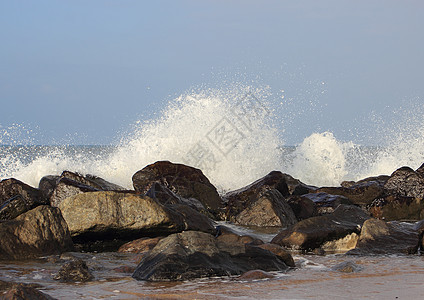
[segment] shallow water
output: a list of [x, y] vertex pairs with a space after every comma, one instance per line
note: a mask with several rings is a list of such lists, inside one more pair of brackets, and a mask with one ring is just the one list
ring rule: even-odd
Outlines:
[[[88, 283], [61, 283], [52, 279], [55, 273], [59, 270], [61, 263], [57, 263], [40, 260], [17, 264], [7, 263], [2, 264], [0, 268], [0, 279], [10, 281], [41, 284], [44, 292], [58, 299], [137, 299], [141, 298], [164, 299], [272, 299], [355, 299], [361, 298], [374, 299], [417, 299], [424, 294], [424, 256], [381, 256], [377, 257], [367, 256], [360, 257], [341, 255], [318, 256], [314, 255], [294, 255], [297, 268], [284, 273], [273, 273], [275, 278], [266, 280], [246, 281], [241, 281], [234, 277], [202, 279], [185, 282], [163, 283], [153, 283], [137, 281], [131, 278], [131, 272], [121, 273], [115, 269], [123, 266], [136, 267], [135, 261], [136, 255], [111, 253], [93, 254], [85, 254], [73, 254], [86, 260], [96, 279]], [[353, 273], [345, 273], [331, 270], [332, 266], [349, 260], [361, 267], [360, 271]]]

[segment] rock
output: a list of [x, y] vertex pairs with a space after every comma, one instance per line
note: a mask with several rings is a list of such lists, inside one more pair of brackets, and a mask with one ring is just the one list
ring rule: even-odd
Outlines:
[[154, 199], [161, 204], [166, 206], [172, 204], [181, 204], [186, 205], [208, 216], [212, 217], [201, 202], [194, 198], [187, 199], [180, 196], [176, 194], [169, 189], [158, 182], [156, 182], [151, 185], [150, 189], [144, 194]]
[[386, 195], [392, 195], [419, 198], [421, 199], [424, 198], [424, 176], [419, 167], [420, 172], [415, 171], [408, 167], [402, 167], [393, 172], [390, 177], [385, 184], [384, 187]]
[[0, 181], [0, 220], [9, 220], [14, 218], [27, 211], [40, 205], [47, 204], [46, 200], [42, 198], [40, 191], [14, 178], [10, 178]]
[[266, 271], [283, 271], [288, 268], [279, 258], [270, 252], [252, 245], [246, 244], [244, 249], [240, 248], [240, 252], [232, 255], [219, 249], [218, 242], [214, 236], [206, 233], [191, 231], [186, 231], [181, 233], [173, 234], [163, 239], [144, 257], [134, 273], [133, 277], [138, 280], [159, 281], [167, 281], [186, 280], [205, 277], [219, 276], [238, 275], [250, 270], [260, 269]]
[[307, 197], [293, 195], [287, 198], [287, 202], [290, 206], [298, 221], [312, 217], [318, 215], [317, 207], [313, 201]]
[[[285, 181], [287, 185], [289, 194], [292, 195], [301, 195], [305, 194], [312, 193], [317, 189], [317, 187], [304, 184], [299, 180], [292, 177], [291, 175], [279, 172], [278, 172]], [[273, 173], [272, 171], [270, 174]]]
[[334, 253], [335, 252], [346, 252], [355, 248], [357, 243], [359, 239], [359, 235], [356, 232], [349, 234], [344, 237], [337, 240], [334, 240], [326, 242], [320, 248], [326, 252]]
[[19, 216], [13, 220], [0, 222], [0, 259], [16, 260], [34, 258], [48, 255], [61, 253], [67, 251], [73, 250], [73, 245], [66, 222], [63, 218], [59, 209], [43, 205], [35, 208]]
[[275, 244], [268, 243], [264, 243], [256, 246], [258, 247], [271, 252], [281, 259], [287, 266], [295, 268], [295, 264], [292, 255], [286, 250], [280, 246]]
[[218, 250], [231, 254], [229, 255], [236, 255], [245, 251], [246, 244], [250, 244], [257, 245], [263, 244], [263, 241], [259, 240], [247, 235], [240, 235], [234, 232], [230, 229], [224, 226], [220, 226], [219, 229], [218, 235], [216, 239], [217, 243]]
[[365, 179], [353, 184], [347, 184], [345, 181], [344, 186], [340, 187], [321, 187], [316, 190], [317, 193], [324, 193], [343, 196], [349, 199], [354, 204], [362, 206], [365, 206], [369, 204], [374, 200], [384, 194], [384, 183], [383, 179], [375, 179], [378, 177], [373, 177], [375, 178]]
[[26, 299], [31, 300], [52, 300], [56, 299], [44, 293], [29, 285], [18, 283], [20, 284], [13, 284], [10, 289], [4, 292], [0, 297], [0, 299], [5, 300], [22, 300]]
[[136, 253], [138, 254], [147, 252], [154, 248], [157, 244], [163, 237], [157, 237], [153, 238], [142, 238], [135, 240], [129, 242], [121, 246], [118, 250], [118, 252], [127, 253]]
[[404, 196], [394, 195], [389, 195], [375, 200], [367, 207], [372, 217], [385, 220], [386, 221], [400, 220], [409, 221], [416, 221], [424, 219], [424, 199]]
[[391, 176], [385, 175], [380, 175], [378, 176], [370, 177], [354, 182], [356, 181], [343, 181], [340, 185], [343, 187], [351, 187], [365, 183], [369, 182], [376, 183], [381, 184], [379, 185], [384, 185], [390, 177]]
[[353, 204], [349, 199], [343, 196], [338, 195], [334, 195], [326, 193], [321, 192], [319, 193], [311, 193], [300, 196], [303, 199], [308, 199], [312, 201], [315, 205], [316, 211], [318, 215], [323, 215], [333, 213], [334, 211], [340, 204], [351, 205]]
[[381, 220], [372, 218], [364, 222], [356, 248], [346, 253], [349, 254], [362, 254], [366, 255], [375, 254], [413, 254], [417, 253], [419, 242], [419, 234], [413, 224], [403, 223], [394, 221], [387, 223]]
[[194, 198], [198, 200], [212, 215], [216, 216], [220, 215], [223, 204], [222, 200], [216, 189], [202, 172], [201, 170], [181, 164], [175, 164], [168, 161], [160, 161], [147, 166], [133, 175], [132, 179], [135, 190], [140, 193], [144, 194], [151, 188], [154, 183], [159, 183], [169, 189], [174, 193], [186, 199]]
[[75, 259], [71, 261], [64, 264], [54, 278], [56, 280], [63, 282], [84, 282], [91, 281], [94, 277], [89, 270], [87, 264], [83, 260], [79, 259]]
[[334, 212], [333, 214], [314, 217], [303, 220], [292, 226], [280, 232], [271, 242], [286, 247], [303, 250], [312, 250], [321, 246], [326, 242], [343, 238], [352, 233], [359, 233], [361, 227], [364, 221], [370, 217], [361, 208], [354, 206], [340, 205]]
[[275, 276], [268, 272], [267, 272], [260, 270], [252, 270], [244, 273], [237, 278], [240, 280], [246, 280], [250, 281], [253, 280], [270, 279], [275, 277]]
[[61, 210], [64, 218], [68, 224], [71, 234], [77, 242], [81, 241], [110, 239], [118, 237], [122, 239], [132, 239], [148, 235], [158, 236], [191, 229], [198, 230], [203, 230], [209, 232], [216, 232], [210, 220], [191, 208], [183, 208], [176, 205], [167, 207], [160, 204], [150, 197], [137, 195], [133, 193], [125, 192], [103, 191], [101, 192], [89, 192], [75, 195], [64, 200], [58, 205]]
[[117, 191], [124, 190], [124, 188], [93, 175], [88, 175], [84, 176], [80, 174], [68, 171], [63, 171], [61, 176], [44, 176], [40, 181], [39, 188], [44, 196], [45, 194], [51, 205], [57, 207], [62, 200], [74, 195], [87, 192], [117, 190]]
[[345, 261], [347, 262], [343, 262], [332, 267], [331, 270], [344, 273], [352, 273], [361, 271], [364, 268], [350, 261]]
[[269, 226], [281, 226], [285, 227], [298, 222], [291, 208], [287, 203], [284, 197], [290, 195], [286, 181], [286, 177], [281, 172], [273, 171], [264, 177], [241, 189], [226, 193], [223, 198], [226, 202], [226, 207], [225, 216], [226, 220], [242, 225]]
[[264, 227], [287, 227], [297, 222], [297, 219], [291, 208], [278, 190], [274, 189], [269, 190], [265, 189], [257, 194], [258, 199], [251, 199], [252, 202], [243, 210], [238, 214], [234, 216], [231, 215], [227, 216], [227, 220], [231, 221], [239, 225], [244, 225]]

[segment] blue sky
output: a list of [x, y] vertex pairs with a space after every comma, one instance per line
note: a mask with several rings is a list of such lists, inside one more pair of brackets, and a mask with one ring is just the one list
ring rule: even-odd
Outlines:
[[134, 122], [141, 118], [147, 119], [162, 108], [168, 100], [196, 86], [220, 86], [225, 81], [242, 81], [271, 86], [277, 102], [281, 89], [294, 103], [289, 111], [280, 110], [280, 114], [291, 114], [290, 123], [284, 124], [287, 143], [294, 144], [316, 131], [332, 130], [339, 139], [368, 141], [357, 133], [372, 125], [367, 123], [375, 112], [385, 118], [384, 113], [412, 101], [419, 102], [424, 100], [424, 17], [424, 2], [416, 0], [322, 1], [309, 0], [291, 1], [115, 1], [12, 1], [0, 0], [0, 126], [4, 129], [17, 123], [37, 130], [36, 143], [62, 143], [105, 144], [113, 142]]

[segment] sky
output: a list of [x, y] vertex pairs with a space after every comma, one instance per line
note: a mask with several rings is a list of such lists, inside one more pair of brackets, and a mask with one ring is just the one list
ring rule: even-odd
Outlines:
[[343, 0], [249, 1], [140, 1], [136, 0], [12, 1], [0, 0], [0, 130], [34, 130], [32, 142], [40, 144], [70, 143], [79, 144], [113, 144], [136, 120], [153, 118], [172, 99], [193, 88], [222, 86], [231, 81], [271, 87], [275, 103], [290, 100], [290, 104], [281, 106], [276, 110], [281, 116], [281, 128], [288, 144], [296, 144], [313, 132], [332, 131], [339, 139], [370, 143], [366, 136], [376, 119], [395, 118], [392, 111], [411, 102], [420, 104], [424, 99], [424, 2], [417, 0], [387, 0], [349, 1]]

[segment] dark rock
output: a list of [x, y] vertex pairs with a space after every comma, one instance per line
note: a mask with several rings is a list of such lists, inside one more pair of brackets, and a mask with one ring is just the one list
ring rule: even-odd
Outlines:
[[422, 175], [423, 177], [424, 175], [424, 163], [415, 171], [418, 173]]
[[13, 284], [8, 290], [3, 293], [0, 297], [1, 300], [52, 300], [56, 299], [44, 293], [29, 285], [18, 283], [20, 284]]
[[208, 232], [215, 232], [214, 227], [209, 219], [193, 209], [176, 204], [167, 207], [160, 204], [150, 197], [137, 195], [133, 193], [108, 191], [91, 192], [75, 195], [64, 200], [58, 205], [61, 210], [64, 218], [68, 224], [70, 232], [76, 242], [91, 240], [97, 240], [118, 238], [123, 239], [132, 239], [144, 236], [157, 236], [164, 235], [185, 230], [202, 230]]
[[381, 220], [372, 218], [364, 222], [356, 248], [346, 253], [349, 254], [359, 254], [363, 255], [378, 254], [413, 254], [417, 253], [419, 242], [419, 234], [413, 224], [403, 223], [394, 221], [387, 223]]
[[364, 221], [370, 217], [361, 208], [354, 206], [340, 205], [332, 214], [314, 217], [303, 220], [292, 226], [280, 232], [271, 242], [286, 247], [304, 250], [311, 250], [319, 247], [326, 242], [343, 238], [349, 234], [354, 233], [359, 233], [361, 227]]
[[[291, 208], [278, 190], [274, 189], [267, 190], [266, 188], [258, 192], [257, 199], [251, 199], [252, 202], [243, 210], [236, 215], [228, 215], [226, 219], [239, 225], [245, 225], [263, 227], [270, 227], [274, 226], [279, 227], [286, 227], [296, 223], [297, 220]], [[227, 207], [228, 211], [231, 211], [229, 202]]]
[[287, 203], [284, 197], [290, 195], [286, 181], [286, 176], [279, 171], [273, 171], [264, 177], [247, 186], [237, 190], [226, 193], [223, 197], [226, 203], [225, 219], [237, 224], [244, 225], [267, 226], [281, 226], [285, 227], [295, 223], [297, 220], [291, 208]]
[[424, 219], [424, 200], [420, 198], [409, 197], [405, 196], [393, 195], [389, 195], [375, 200], [368, 206], [368, 210], [372, 217], [385, 220], [386, 221], [400, 220], [409, 221], [416, 221]]
[[49, 201], [51, 205], [57, 207], [61, 201], [71, 196], [82, 193], [95, 191], [124, 190], [124, 188], [93, 175], [88, 175], [84, 176], [78, 173], [67, 171], [63, 171], [60, 176], [45, 176], [40, 180], [39, 187], [42, 193]]
[[381, 184], [379, 185], [384, 185], [390, 177], [391, 176], [385, 175], [380, 175], [378, 176], [370, 177], [354, 182], [356, 181], [343, 181], [341, 184], [342, 187], [352, 187], [361, 184], [369, 182], [376, 183]]
[[56, 186], [58, 181], [60, 178], [60, 176], [54, 175], [48, 175], [41, 178], [38, 187], [41, 193], [43, 198], [49, 200]]
[[0, 182], [0, 220], [9, 220], [14, 218], [25, 212], [34, 208], [40, 205], [47, 204], [47, 202], [42, 196], [39, 190], [32, 187], [14, 178], [6, 179]]
[[281, 259], [287, 266], [295, 268], [295, 264], [292, 255], [285, 249], [278, 245], [270, 243], [264, 243], [256, 246], [258, 247], [271, 252]]
[[[304, 184], [299, 180], [292, 177], [291, 175], [283, 173], [280, 172], [282, 177], [285, 181], [287, 185], [289, 194], [292, 195], [301, 195], [305, 194], [312, 193], [317, 189], [317, 187]], [[272, 171], [270, 174], [273, 173]]]
[[351, 200], [343, 196], [338, 195], [334, 195], [326, 193], [321, 192], [319, 193], [311, 193], [300, 196], [302, 198], [311, 200], [315, 204], [316, 210], [318, 215], [323, 215], [333, 213], [334, 211], [340, 204], [351, 205], [353, 204]]
[[35, 208], [23, 214], [12, 220], [0, 222], [0, 259], [6, 259], [13, 260], [34, 258], [69, 251], [73, 249], [73, 245], [66, 222], [63, 218], [59, 209], [43, 205]]
[[206, 233], [190, 231], [180, 233], [171, 235], [163, 239], [144, 257], [134, 273], [133, 277], [138, 280], [159, 281], [167, 281], [186, 280], [205, 277], [219, 276], [238, 275], [250, 270], [260, 269], [266, 271], [283, 271], [288, 268], [277, 256], [266, 250], [247, 244], [232, 255], [219, 249], [217, 239], [213, 236]]
[[270, 279], [275, 277], [275, 276], [268, 272], [267, 272], [260, 270], [252, 270], [244, 273], [237, 278], [240, 280], [245, 280], [249, 281], [253, 280]]
[[176, 194], [169, 189], [158, 182], [156, 182], [151, 185], [150, 189], [144, 194], [147, 196], [154, 199], [161, 204], [167, 206], [173, 204], [181, 204], [186, 205], [206, 215], [211, 216], [202, 203], [198, 200], [194, 198], [187, 199], [180, 196]]
[[91, 281], [94, 277], [89, 270], [87, 264], [83, 260], [79, 259], [75, 259], [71, 261], [64, 264], [61, 268], [58, 273], [53, 279], [63, 282], [84, 282]]
[[171, 191], [180, 196], [187, 199], [194, 198], [200, 201], [203, 206], [214, 216], [219, 216], [223, 207], [223, 203], [216, 189], [202, 172], [201, 170], [181, 164], [175, 164], [168, 161], [160, 161], [147, 166], [133, 175], [132, 179], [135, 190], [140, 193], [144, 194], [149, 191], [154, 183], [158, 183], [170, 189]]
[[408, 167], [403, 167], [398, 169], [394, 172], [392, 174], [384, 186], [385, 191], [387, 195], [406, 196], [407, 197], [424, 198], [424, 177], [422, 172], [417, 172]]
[[344, 196], [350, 200], [356, 205], [365, 206], [369, 204], [374, 200], [384, 194], [384, 179], [369, 178], [371, 179], [365, 179], [356, 183], [352, 184], [348, 184], [345, 182], [345, 186], [339, 187], [322, 187], [316, 190], [317, 193], [328, 193], [328, 194]]
[[250, 244], [257, 245], [263, 244], [263, 241], [257, 239], [253, 237], [246, 235], [240, 235], [234, 232], [230, 229], [224, 226], [220, 226], [219, 230], [219, 234], [216, 239], [218, 250], [228, 253], [232, 255], [236, 255], [245, 251], [246, 244]]
[[331, 268], [334, 271], [345, 273], [352, 273], [361, 271], [364, 268], [350, 261], [346, 261], [336, 265]]
[[58, 207], [63, 200], [69, 197], [79, 194], [88, 192], [99, 191], [98, 189], [88, 186], [73, 180], [66, 177], [61, 177], [58, 181], [52, 193], [51, 192], [50, 202], [51, 206]]
[[289, 204], [293, 211], [298, 221], [305, 219], [318, 215], [317, 207], [313, 201], [307, 197], [299, 196], [291, 196], [287, 198], [287, 203]]

